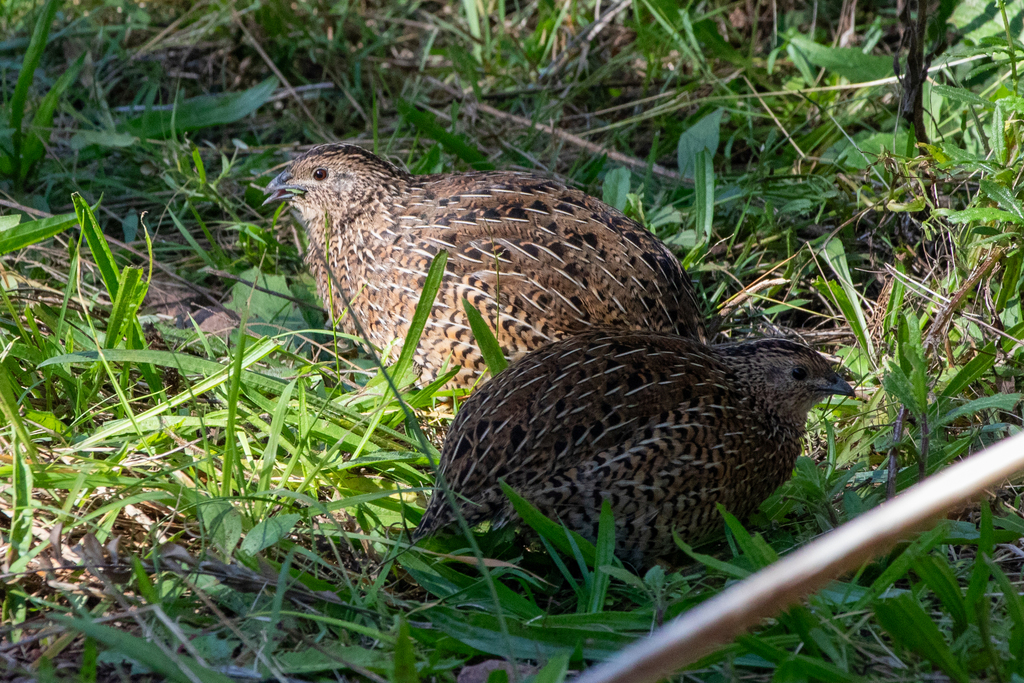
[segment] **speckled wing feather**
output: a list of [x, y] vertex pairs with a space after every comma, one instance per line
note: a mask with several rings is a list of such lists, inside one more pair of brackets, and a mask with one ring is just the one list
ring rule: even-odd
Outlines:
[[446, 334], [421, 340], [420, 362], [427, 367], [439, 365], [446, 356], [461, 364], [469, 363], [472, 375], [483, 371], [461, 306], [462, 298], [468, 299], [485, 317], [510, 359], [546, 343], [596, 327], [669, 331], [704, 340], [706, 332], [689, 282], [676, 257], [642, 226], [583, 193], [528, 175], [493, 173], [446, 177], [442, 180], [414, 178], [418, 184], [408, 191], [399, 220], [402, 229], [391, 247], [395, 260], [407, 260], [402, 273], [423, 274], [431, 256], [441, 249], [450, 250], [448, 274], [439, 296], [433, 320]]
[[[658, 554], [672, 547], [672, 528], [691, 538], [714, 526], [716, 501], [743, 516], [788, 477], [799, 449], [799, 440], [781, 438], [760, 416], [736, 375], [704, 346], [672, 335], [615, 335], [604, 337], [599, 331], [554, 344], [514, 364], [464, 405], [449, 431], [459, 438], [446, 441], [440, 467], [448, 485], [471, 501], [460, 509], [471, 525], [490, 518], [501, 524], [511, 511], [496, 481], [503, 479], [545, 513], [594, 539], [602, 499], [610, 499], [615, 515], [620, 556], [638, 558], [638, 554]], [[416, 536], [427, 535], [455, 520], [443, 496], [433, 497]], [[763, 456], [753, 461], [741, 455], [754, 450], [753, 440]]]
[[[331, 318], [349, 332], [365, 332], [368, 340], [396, 357], [405, 339], [432, 258], [443, 248], [450, 252], [447, 273], [414, 358], [423, 382], [434, 379], [447, 367], [462, 366], [454, 384], [471, 386], [487, 370], [464, 313], [463, 298], [471, 302], [485, 317], [510, 360], [552, 341], [596, 327], [673, 332], [706, 341], [704, 322], [689, 278], [670, 250], [642, 226], [602, 202], [551, 180], [525, 173], [501, 172], [412, 176], [387, 161], [353, 145], [329, 144], [316, 147], [299, 157], [266, 187], [272, 199], [288, 199], [299, 209], [309, 237], [308, 262], [323, 300], [330, 303]], [[345, 316], [345, 302], [351, 300], [351, 311]]]

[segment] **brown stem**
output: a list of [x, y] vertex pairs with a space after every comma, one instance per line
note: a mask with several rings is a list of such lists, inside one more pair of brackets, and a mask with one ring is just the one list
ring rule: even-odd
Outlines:
[[897, 468], [896, 449], [898, 444], [901, 439], [907, 410], [905, 406], [901, 406], [898, 412], [894, 427], [893, 438], [893, 443], [889, 451], [888, 464], [886, 498], [891, 500], [896, 494], [896, 479], [898, 470]]

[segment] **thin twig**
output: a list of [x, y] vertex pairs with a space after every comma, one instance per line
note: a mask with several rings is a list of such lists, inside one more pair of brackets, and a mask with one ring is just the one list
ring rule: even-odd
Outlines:
[[245, 26], [236, 10], [232, 9], [232, 16], [234, 21], [251, 45], [257, 52], [272, 72], [278, 78], [282, 85], [293, 97], [310, 120], [318, 133], [326, 140], [332, 140], [333, 136], [323, 129], [319, 122], [305, 103], [298, 91], [294, 88], [255, 38]]
[[898, 411], [894, 427], [892, 445], [889, 450], [888, 461], [886, 489], [886, 496], [887, 500], [892, 499], [896, 494], [896, 478], [898, 470], [897, 467], [896, 448], [902, 438], [902, 434], [907, 412], [906, 406], [901, 405]]
[[[471, 96], [454, 87], [435, 79], [429, 79], [465, 104], [482, 112], [520, 126], [543, 132], [595, 154], [606, 155], [609, 159], [630, 167], [646, 171], [648, 167], [647, 162], [601, 146], [583, 139], [573, 134], [550, 125], [536, 123], [526, 118], [505, 112], [471, 98]], [[671, 179], [689, 186], [693, 184], [692, 180], [684, 178], [677, 172], [654, 163], [650, 168], [654, 174]]]

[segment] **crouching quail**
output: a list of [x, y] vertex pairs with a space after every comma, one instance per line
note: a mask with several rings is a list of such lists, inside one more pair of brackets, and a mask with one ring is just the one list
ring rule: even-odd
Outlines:
[[[354, 312], [370, 341], [398, 356], [432, 258], [443, 248], [449, 252], [446, 274], [414, 358], [423, 382], [436, 378], [444, 368], [462, 367], [454, 382], [468, 387], [487, 369], [473, 338], [462, 303], [465, 298], [480, 311], [510, 360], [550, 342], [594, 328], [664, 331], [706, 341], [705, 327], [689, 277], [669, 249], [641, 225], [594, 198], [549, 179], [525, 173], [495, 172], [414, 176], [354, 145], [328, 144], [309, 149], [267, 185], [268, 201], [288, 200], [300, 210], [309, 239], [307, 261], [334, 321], [349, 332], [357, 332], [349, 318]], [[344, 317], [345, 299], [351, 300], [352, 313]]]
[[[490, 519], [495, 526], [509, 522], [515, 514], [498, 484], [501, 479], [548, 516], [561, 521], [590, 540], [595, 539], [602, 500], [610, 501], [616, 525], [616, 553], [624, 560], [641, 564], [673, 551], [673, 529], [690, 542], [715, 530], [721, 521], [716, 502], [742, 518], [753, 511], [790, 476], [800, 449], [808, 410], [830, 395], [853, 396], [854, 392], [822, 355], [803, 345], [780, 339], [766, 339], [711, 347], [670, 334], [602, 330], [565, 339], [525, 355], [468, 399], [457, 415], [444, 442], [439, 471], [460, 502], [460, 512], [471, 525]], [[416, 541], [456, 520], [445, 494], [436, 490], [414, 535]]]

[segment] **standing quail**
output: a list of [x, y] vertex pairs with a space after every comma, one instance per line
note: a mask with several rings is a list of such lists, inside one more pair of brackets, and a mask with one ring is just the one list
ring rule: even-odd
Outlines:
[[[615, 519], [617, 555], [638, 565], [674, 550], [672, 529], [691, 542], [714, 530], [720, 522], [716, 502], [742, 518], [755, 510], [780, 485], [789, 478], [800, 450], [808, 410], [829, 395], [854, 396], [853, 390], [819, 353], [805, 346], [777, 338], [711, 347], [670, 334], [603, 330], [565, 339], [524, 356], [467, 400], [453, 422], [443, 445], [439, 472], [460, 502], [460, 511], [470, 526], [489, 519], [497, 526], [509, 522], [514, 513], [498, 484], [501, 479], [545, 514], [594, 541], [602, 500], [610, 500]], [[444, 527], [456, 520], [445, 494], [436, 490], [413, 537], [417, 540]]]
[[595, 328], [667, 331], [706, 342], [706, 331], [689, 277], [669, 249], [637, 222], [592, 197], [549, 179], [516, 171], [414, 176], [354, 145], [328, 144], [313, 148], [296, 159], [267, 185], [268, 201], [289, 200], [300, 210], [309, 238], [307, 261], [333, 319], [349, 332], [357, 331], [344, 311], [347, 298], [369, 341], [398, 357], [432, 259], [442, 248], [450, 252], [446, 273], [414, 358], [422, 381], [431, 381], [446, 368], [462, 367], [454, 381], [457, 386], [471, 386], [487, 368], [472, 335], [463, 306], [464, 297], [481, 313], [510, 360], [552, 341]]

